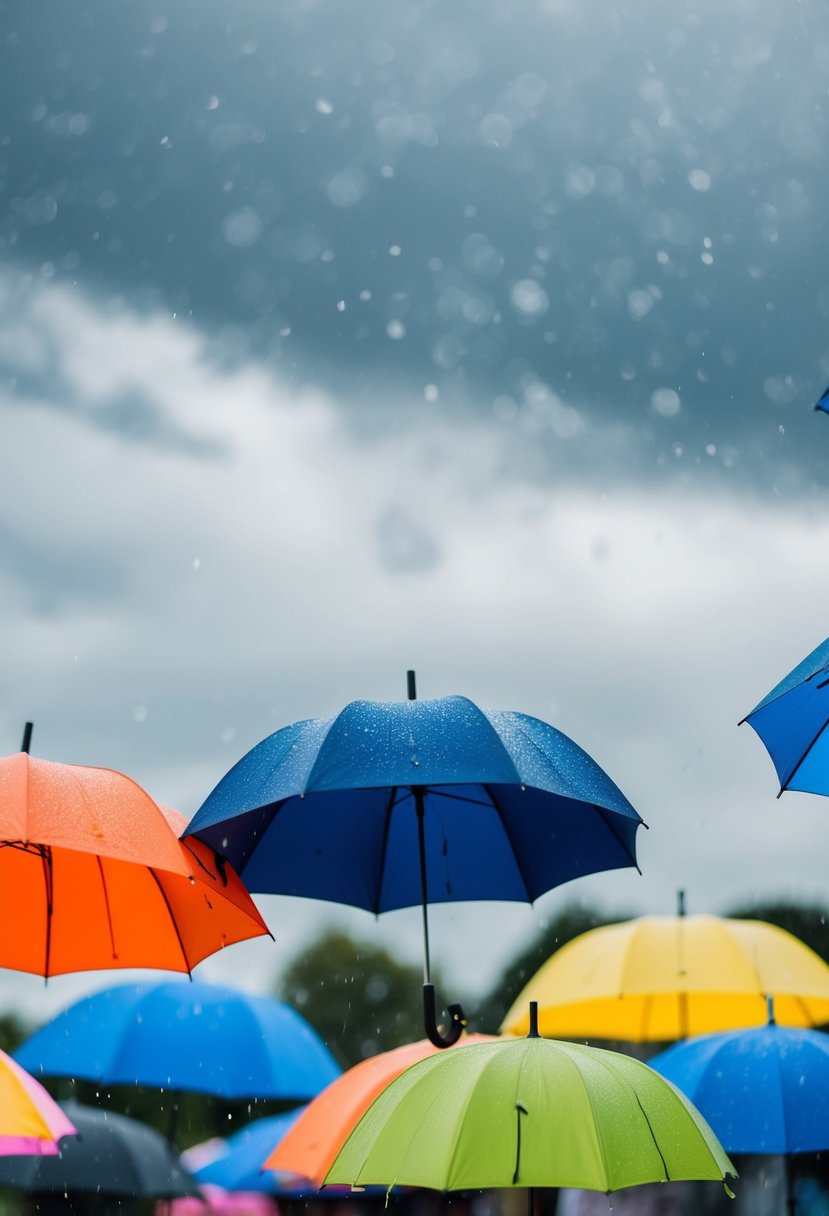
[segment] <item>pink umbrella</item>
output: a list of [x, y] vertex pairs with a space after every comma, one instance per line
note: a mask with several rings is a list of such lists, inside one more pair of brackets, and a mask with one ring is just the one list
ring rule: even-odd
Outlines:
[[228, 1192], [219, 1187], [208, 1184], [201, 1187], [202, 1198], [194, 1196], [183, 1197], [157, 1204], [158, 1216], [279, 1216], [279, 1209], [274, 1199], [263, 1192]]
[[63, 1136], [77, 1134], [76, 1129], [41, 1084], [5, 1053], [0, 1050], [0, 1155], [55, 1155], [58, 1151], [57, 1141]]

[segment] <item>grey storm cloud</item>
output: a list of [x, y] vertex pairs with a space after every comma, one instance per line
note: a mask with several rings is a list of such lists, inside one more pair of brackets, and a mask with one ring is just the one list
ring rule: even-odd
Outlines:
[[[614, 470], [617, 476], [689, 475], [751, 478], [768, 490], [800, 459], [799, 487], [825, 482], [828, 467], [811, 404], [829, 374], [829, 285], [824, 221], [829, 181], [824, 149], [829, 36], [818, 0], [787, 10], [763, 0], [728, 11], [703, 3], [682, 12], [654, 2], [606, 9], [599, 23], [572, 0], [446, 5], [367, 2], [218, 5], [141, 0], [123, 9], [95, 0], [67, 7], [54, 0], [45, 7], [0, 3], [7, 35], [0, 55], [10, 97], [0, 121], [1, 244], [6, 254], [58, 280], [80, 281], [115, 299], [192, 318], [211, 334], [216, 359], [266, 358], [296, 384], [317, 383], [333, 391], [351, 414], [392, 384], [408, 384], [445, 410], [534, 425], [540, 475], [564, 446], [578, 475], [591, 475], [588, 434], [623, 421], [638, 435]], [[113, 421], [135, 426], [133, 410]]]

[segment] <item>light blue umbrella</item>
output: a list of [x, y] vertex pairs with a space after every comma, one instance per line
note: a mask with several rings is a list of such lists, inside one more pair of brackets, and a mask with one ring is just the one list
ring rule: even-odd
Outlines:
[[787, 1203], [791, 1212], [795, 1211], [789, 1156], [829, 1150], [829, 1036], [819, 1031], [777, 1026], [774, 1022], [771, 999], [767, 1026], [685, 1039], [650, 1060], [650, 1065], [681, 1090], [696, 1106], [729, 1154], [781, 1155], [787, 1161]]
[[[258, 1119], [245, 1126], [225, 1140], [215, 1156], [206, 1164], [190, 1170], [200, 1184], [213, 1184], [229, 1191], [259, 1191], [271, 1194], [287, 1193], [294, 1194], [316, 1193], [316, 1189], [309, 1185], [304, 1189], [298, 1184], [285, 1187], [276, 1173], [262, 1170], [263, 1163], [305, 1108], [286, 1113]], [[197, 1150], [184, 1155], [184, 1160], [195, 1159]]]
[[20, 1064], [35, 1075], [81, 1078], [111, 1085], [134, 1085], [210, 1094], [227, 1100], [254, 1098], [301, 1102], [312, 1098], [341, 1073], [333, 1056], [309, 1023], [288, 1004], [201, 981], [164, 980], [112, 986], [70, 1005], [33, 1034], [14, 1055]]
[[286, 1199], [309, 1198], [325, 1200], [340, 1200], [384, 1193], [385, 1188], [369, 1188], [365, 1191], [353, 1192], [350, 1187], [330, 1186], [320, 1189], [312, 1181], [261, 1168], [264, 1162], [304, 1110], [304, 1107], [289, 1113], [266, 1117], [251, 1122], [226, 1139], [206, 1164], [194, 1166], [202, 1147], [198, 1146], [182, 1154], [182, 1158], [200, 1185], [212, 1184], [228, 1191], [263, 1192]]
[[427, 904], [463, 900], [532, 901], [551, 888], [580, 876], [636, 864], [635, 836], [642, 819], [611, 779], [587, 753], [554, 727], [520, 712], [485, 711], [463, 696], [417, 701], [410, 671], [408, 701], [387, 703], [355, 701], [330, 719], [301, 721], [278, 731], [253, 748], [216, 786], [186, 829], [231, 861], [250, 891], [304, 896], [354, 905], [376, 913], [421, 904], [424, 930], [424, 999], [426, 1032], [436, 1046], [448, 1046], [461, 1034], [462, 1010], [449, 1006], [455, 1021], [446, 1039], [436, 1030], [430, 973]]

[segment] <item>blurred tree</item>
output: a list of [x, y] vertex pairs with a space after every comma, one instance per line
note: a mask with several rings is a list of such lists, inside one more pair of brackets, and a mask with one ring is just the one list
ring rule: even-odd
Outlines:
[[[402, 963], [381, 947], [354, 940], [347, 934], [333, 928], [326, 931], [288, 965], [281, 979], [278, 996], [299, 1010], [315, 1028], [344, 1067], [348, 1067], [371, 1055], [424, 1037], [422, 1009], [422, 976], [419, 966]], [[433, 978], [439, 999], [444, 989], [441, 978], [433, 967]], [[452, 1000], [461, 999], [453, 990]]]
[[9, 1054], [13, 1053], [17, 1048], [34, 1031], [34, 1026], [16, 1012], [8, 1010], [0, 1014], [0, 1049]]
[[585, 932], [603, 925], [620, 922], [631, 918], [629, 913], [606, 915], [597, 908], [579, 903], [567, 904], [562, 911], [544, 926], [527, 948], [505, 967], [490, 991], [480, 1000], [475, 1021], [475, 1029], [496, 1034], [505, 1014], [528, 981], [553, 953], [574, 938]]
[[824, 961], [829, 962], [829, 908], [817, 904], [759, 900], [739, 904], [725, 914], [736, 919], [754, 919], [774, 924], [793, 934], [818, 954]]

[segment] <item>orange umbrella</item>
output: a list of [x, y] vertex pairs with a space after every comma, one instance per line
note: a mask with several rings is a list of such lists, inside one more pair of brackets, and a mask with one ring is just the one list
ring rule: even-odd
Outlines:
[[[396, 1077], [413, 1064], [441, 1051], [428, 1040], [424, 1039], [368, 1058], [342, 1074], [311, 1101], [282, 1138], [261, 1168], [307, 1178], [319, 1187], [343, 1144], [359, 1119], [383, 1089]], [[469, 1034], [462, 1036], [456, 1045], [446, 1050], [455, 1051], [472, 1044], [490, 1041], [496, 1036]]]
[[119, 771], [48, 762], [23, 752], [0, 759], [0, 924], [14, 929], [0, 935], [0, 966], [47, 976], [83, 970], [140, 967], [189, 972], [199, 961], [224, 946], [269, 932], [239, 877], [198, 840], [184, 846], [177, 838], [187, 822], [185, 816], [159, 806], [139, 785]]

